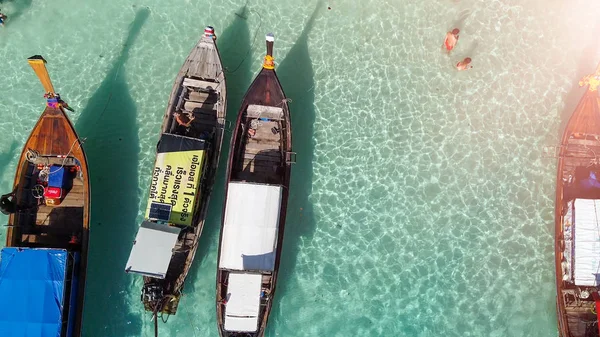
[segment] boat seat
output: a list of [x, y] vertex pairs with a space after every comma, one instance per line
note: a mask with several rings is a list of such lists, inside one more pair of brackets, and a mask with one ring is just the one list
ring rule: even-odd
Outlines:
[[[265, 153], [256, 153], [258, 154], [252, 153], [245, 153], [244, 155], [244, 159], [256, 162], [269, 162], [280, 163], [282, 162], [281, 158], [281, 154], [276, 152], [268, 153], [269, 152]], [[267, 281], [263, 281], [263, 283], [267, 283]]]
[[195, 79], [185, 77], [183, 81], [183, 85], [187, 87], [195, 88], [208, 89], [216, 90], [220, 83], [206, 81]]
[[187, 111], [195, 113], [200, 113], [216, 115], [216, 110], [213, 104], [201, 103], [198, 102], [186, 101], [183, 108], [186, 112]]
[[186, 99], [186, 100], [196, 102], [202, 103], [208, 101], [211, 95], [209, 93], [203, 92], [191, 91]]
[[[184, 98], [184, 102], [191, 102], [196, 103], [203, 104], [205, 109], [206, 108], [211, 107], [217, 104], [217, 98], [214, 96], [208, 96], [204, 97], [203, 95], [198, 95], [190, 93], [190, 97]], [[200, 93], [194, 92], [198, 94], [203, 94], [201, 93]]]
[[279, 107], [270, 106], [256, 105], [249, 105], [247, 109], [247, 118], [264, 118], [274, 120], [283, 120], [283, 109]]

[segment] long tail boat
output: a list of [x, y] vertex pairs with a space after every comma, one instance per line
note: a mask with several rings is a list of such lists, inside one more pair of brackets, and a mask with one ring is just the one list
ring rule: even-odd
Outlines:
[[237, 119], [228, 160], [226, 196], [221, 225], [216, 286], [217, 296], [216, 308], [219, 336], [263, 336], [273, 302], [281, 255], [292, 162], [296, 156], [291, 151], [291, 128], [288, 102], [274, 69], [273, 48], [274, 36], [270, 34], [266, 37], [267, 51], [262, 69], [254, 80], [244, 97]]
[[600, 284], [600, 102], [597, 89], [600, 84], [600, 64], [595, 73], [584, 77], [579, 83], [580, 86], [587, 86], [587, 90], [576, 107], [564, 131], [559, 152], [557, 175], [555, 214], [555, 260], [556, 274], [558, 329], [561, 337], [598, 337], [600, 324], [600, 297], [598, 293]]
[[218, 163], [223, 139], [226, 109], [226, 84], [213, 27], [207, 26], [202, 36], [185, 61], [176, 78], [163, 121], [151, 183], [145, 217], [139, 229], [125, 271], [145, 276], [141, 299], [146, 310], [154, 313], [155, 320], [164, 314], [171, 315], [176, 313], [182, 293], [184, 281], [192, 264], [204, 223]]
[[46, 61], [38, 54], [27, 60], [39, 78], [45, 90], [46, 108], [33, 128], [19, 159], [12, 192], [0, 197], [0, 210], [9, 215], [6, 247], [2, 249], [0, 260], [0, 297], [4, 305], [0, 306], [0, 330], [3, 336], [28, 336], [33, 333], [39, 336], [80, 336], [81, 332], [89, 232], [90, 195], [87, 163], [82, 144], [64, 110], [69, 107], [54, 90], [45, 65]]

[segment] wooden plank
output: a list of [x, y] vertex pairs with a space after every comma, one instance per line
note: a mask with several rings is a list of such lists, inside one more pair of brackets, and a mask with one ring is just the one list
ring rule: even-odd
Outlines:
[[212, 120], [201, 118], [196, 118], [192, 121], [192, 125], [197, 124], [207, 125], [209, 126], [216, 127], [217, 123], [216, 124], [216, 119]]
[[46, 206], [49, 207], [57, 208], [62, 207], [83, 207], [84, 203], [84, 194], [80, 194], [75, 197], [73, 196], [63, 199], [59, 205], [55, 206]]
[[206, 101], [210, 96], [210, 94], [209, 93], [193, 91], [191, 93], [190, 91], [188, 98], [190, 101], [199, 102], [201, 103]]
[[210, 93], [194, 91], [191, 91], [186, 99], [186, 100], [196, 102], [207, 104], [215, 104], [218, 100], [218, 95], [214, 93]]
[[201, 40], [190, 53], [186, 61], [189, 67], [188, 73], [203, 78], [218, 78], [222, 72], [222, 68], [218, 53], [215, 46], [214, 41]]
[[279, 125], [275, 122], [267, 122], [261, 121], [259, 126], [256, 130], [255, 135], [250, 139], [256, 141], [263, 140], [276, 141], [278, 144], [281, 140], [281, 133], [272, 134], [271, 128]]
[[570, 138], [567, 143], [569, 145], [577, 145], [596, 146], [600, 146], [600, 141], [596, 140], [580, 139]]
[[252, 140], [254, 139], [250, 139], [250, 140], [246, 145], [246, 152], [250, 152], [255, 153], [262, 151], [269, 150], [275, 150], [279, 151], [280, 147], [280, 143], [278, 142], [256, 142]]
[[62, 143], [64, 141], [64, 137], [62, 136], [66, 131], [61, 127], [63, 123], [60, 119], [51, 119], [53, 132], [50, 136], [50, 142], [51, 154], [61, 155], [65, 155], [68, 153], [62, 153], [64, 147]]
[[250, 104], [247, 109], [247, 118], [265, 118], [275, 120], [283, 120], [283, 109], [279, 107]]
[[40, 225], [50, 225], [50, 226], [66, 228], [70, 231], [78, 231], [82, 229], [82, 224], [84, 220], [84, 210], [82, 206], [70, 207], [62, 205], [58, 206], [41, 206], [36, 218], [35, 224]]
[[261, 154], [245, 153], [244, 158], [245, 159], [253, 160], [257, 162], [263, 162], [265, 161], [279, 163], [283, 160], [280, 159], [282, 159], [280, 154], [274, 153], [274, 156], [269, 153], [265, 154]]
[[247, 154], [258, 155], [267, 156], [280, 158], [281, 156], [281, 151], [278, 150], [280, 149], [275, 149], [271, 148], [266, 150], [258, 149], [251, 147], [246, 147], [246, 150], [243, 152]]
[[199, 88], [216, 90], [220, 83], [216, 82], [212, 82], [195, 79], [189, 78], [185, 77], [187, 78], [184, 78], [183, 85], [187, 87]]
[[184, 109], [188, 111], [191, 111], [195, 113], [199, 113], [212, 115], [216, 116], [216, 110], [213, 106], [202, 103], [194, 102], [190, 101], [186, 101], [184, 104]]
[[264, 168], [269, 170], [266, 171], [272, 172], [270, 171], [275, 172], [279, 166], [282, 166], [276, 162], [270, 161], [256, 161], [252, 159], [244, 159], [243, 166], [246, 167], [249, 165], [252, 167], [259, 167]]
[[75, 180], [74, 183], [70, 191], [68, 191], [68, 194], [74, 193], [83, 193], [84, 189], [84, 187], [83, 185], [79, 183], [80, 184], [75, 184]]
[[280, 183], [280, 177], [272, 172], [264, 171], [259, 169], [258, 171], [251, 172], [247, 170], [238, 172], [235, 176], [235, 180], [248, 181], [259, 183], [275, 184]]
[[[41, 156], [36, 158], [36, 160], [32, 163], [37, 164], [48, 165], [75, 166], [76, 164], [76, 159], [72, 157], [64, 158], [63, 158], [56, 156]], [[74, 146], [77, 147], [77, 145]]]

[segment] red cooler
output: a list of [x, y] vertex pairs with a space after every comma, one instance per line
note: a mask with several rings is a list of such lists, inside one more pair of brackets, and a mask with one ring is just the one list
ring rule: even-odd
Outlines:
[[64, 167], [57, 165], [52, 165], [49, 170], [48, 185], [44, 192], [45, 201], [46, 205], [51, 206], [60, 204], [65, 192], [64, 190], [65, 184], [68, 178], [67, 177], [68, 172], [66, 171]]

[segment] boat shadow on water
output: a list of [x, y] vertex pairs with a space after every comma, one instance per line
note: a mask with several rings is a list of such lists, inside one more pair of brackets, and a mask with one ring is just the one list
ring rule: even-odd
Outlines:
[[[317, 5], [306, 24], [301, 34], [285, 58], [276, 70], [287, 97], [291, 99], [290, 108], [292, 131], [292, 150], [297, 153], [297, 160], [292, 170], [282, 254], [280, 262], [280, 270], [270, 322], [267, 327], [267, 335], [294, 335], [297, 331], [276, 331], [274, 326], [282, 326], [277, 322], [284, 319], [280, 313], [282, 309], [282, 300], [289, 291], [298, 292], [293, 276], [298, 256], [303, 244], [309, 242], [314, 234], [316, 222], [313, 212], [313, 206], [309, 198], [312, 192], [313, 168], [313, 160], [315, 148], [314, 133], [315, 112], [314, 73], [308, 47], [309, 36], [317, 16], [324, 7], [322, 1], [318, 1]], [[302, 298], [314, 298], [314, 294], [297, 294], [293, 297]]]
[[[235, 124], [239, 108], [244, 94], [253, 79], [253, 74], [250, 68], [252, 64], [251, 38], [247, 20], [252, 17], [245, 6], [236, 12], [231, 24], [219, 34], [219, 29], [216, 30], [217, 44], [226, 75], [227, 97], [227, 105], [226, 128], [223, 141], [220, 159], [211, 196], [205, 224], [199, 242], [195, 258], [184, 286], [183, 294], [191, 294], [202, 303], [213, 303], [215, 294], [216, 259], [209, 261], [208, 265], [200, 271], [200, 266], [210, 251], [216, 251], [219, 240], [219, 236], [224, 200], [227, 162], [231, 137], [231, 125]], [[190, 312], [194, 303], [184, 297], [182, 301], [180, 319], [187, 320], [186, 312]], [[200, 289], [196, 290], [195, 284], [199, 278], [205, 279], [199, 275], [210, 275], [210, 282], [199, 285]], [[180, 325], [173, 324], [163, 327], [170, 329], [171, 336], [181, 329]], [[216, 331], [216, 322], [210, 326], [210, 331]], [[207, 310], [215, 310], [212, 305]], [[190, 324], [200, 323], [196, 321]]]
[[[0, 194], [5, 194], [11, 192], [14, 175], [13, 173], [15, 169], [7, 169], [12, 162], [16, 165], [17, 161], [17, 156], [19, 145], [17, 141], [13, 139], [10, 144], [9, 148], [4, 152], [0, 153], [0, 172], [11, 172], [11, 173], [6, 175], [5, 179], [0, 186]], [[6, 230], [0, 230], [0, 238], [1, 246], [4, 246], [5, 242], [5, 238]], [[6, 224], [8, 220], [8, 216], [0, 213], [0, 219], [1, 223]]]
[[[147, 9], [140, 9], [129, 28], [129, 32], [120, 54], [113, 63], [105, 78], [91, 98], [76, 123], [80, 137], [87, 138], [84, 144], [90, 169], [91, 198], [92, 202], [90, 226], [90, 251], [88, 261], [88, 272], [83, 327], [83, 335], [92, 337], [117, 336], [139, 336], [141, 329], [141, 320], [140, 313], [144, 310], [139, 300], [131, 303], [130, 298], [131, 288], [138, 290], [140, 286], [130, 286], [135, 280], [124, 272], [125, 266], [137, 228], [136, 218], [139, 206], [138, 165], [140, 148], [136, 120], [136, 105], [130, 94], [126, 79], [120, 69], [127, 63], [130, 49], [151, 12]], [[140, 309], [134, 313], [129, 310], [131, 306]]]
[[[6, 151], [0, 153], [0, 171], [5, 172], [7, 171], [12, 173], [15, 170], [6, 170], [6, 169], [14, 159], [16, 164], [17, 155], [19, 147], [19, 143], [13, 139], [10, 144]], [[7, 190], [10, 189], [15, 175], [7, 175], [6, 186], [0, 186], [3, 189], [0, 191], [4, 191], [11, 192]]]

